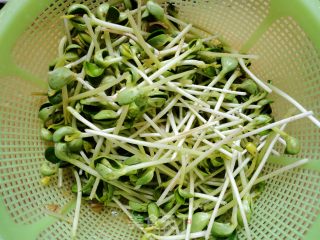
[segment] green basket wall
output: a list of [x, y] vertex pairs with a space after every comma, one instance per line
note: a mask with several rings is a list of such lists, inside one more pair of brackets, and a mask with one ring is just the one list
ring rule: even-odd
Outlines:
[[[55, 220], [44, 212], [49, 204], [56, 204], [62, 207], [71, 202], [71, 210], [73, 197], [69, 191], [73, 178], [65, 174], [64, 185], [60, 190], [55, 184], [45, 187], [39, 184], [40, 176], [39, 167], [44, 160], [43, 153], [45, 147], [39, 136], [40, 123], [37, 118], [37, 110], [44, 99], [30, 95], [34, 92], [45, 89], [48, 65], [57, 53], [57, 45], [63, 33], [63, 25], [60, 17], [69, 5], [75, 2], [87, 4], [92, 10], [104, 0], [84, 0], [80, 1], [70, 0], [11, 0], [0, 14], [0, 181], [0, 239], [10, 240], [21, 239], [29, 240], [38, 239], [70, 239], [71, 224]], [[180, 17], [211, 32], [218, 34], [236, 50], [243, 50], [261, 56], [258, 60], [253, 61], [252, 70], [263, 79], [271, 79], [280, 88], [287, 92], [308, 108], [320, 114], [320, 1], [315, 0], [178, 0], [173, 1], [180, 11]], [[288, 126], [290, 132], [301, 139], [303, 152], [296, 158], [306, 157], [314, 160], [302, 169], [297, 169], [274, 178], [268, 182], [266, 190], [256, 204], [252, 221], [250, 225], [254, 239], [319, 239], [320, 225], [320, 130], [315, 128], [308, 120], [302, 120]], [[140, 234], [120, 211], [115, 209], [104, 209], [102, 213], [96, 213], [86, 204], [81, 210], [78, 234], [78, 239], [106, 239], [110, 240], [131, 239], [139, 239]], [[288, 103], [275, 96], [274, 112], [276, 116], [281, 117], [289, 107]], [[263, 171], [267, 173], [295, 159], [282, 160], [271, 159]], [[67, 215], [72, 218], [73, 210]]]

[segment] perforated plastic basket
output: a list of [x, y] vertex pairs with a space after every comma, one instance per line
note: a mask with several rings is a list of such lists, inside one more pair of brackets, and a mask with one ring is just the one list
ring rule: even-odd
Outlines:
[[[67, 212], [73, 208], [73, 197], [70, 193], [70, 185], [73, 180], [66, 177], [66, 183], [61, 190], [54, 185], [46, 187], [40, 185], [39, 167], [43, 161], [44, 144], [39, 137], [39, 129], [40, 123], [37, 119], [37, 110], [43, 99], [31, 96], [31, 93], [45, 88], [45, 82], [49, 63], [56, 55], [56, 51], [59, 40], [63, 34], [63, 25], [60, 17], [69, 5], [75, 2], [84, 3], [93, 9], [105, 0], [10, 0], [6, 7], [0, 12], [0, 239], [69, 239], [71, 225], [48, 216], [44, 210], [50, 205], [58, 205]], [[252, 70], [263, 79], [270, 79], [279, 87], [285, 90], [308, 108], [314, 110], [315, 114], [320, 114], [320, 2], [316, 0], [173, 0], [180, 12], [180, 17], [211, 32], [220, 34], [234, 49], [260, 55], [260, 59], [253, 61]], [[290, 125], [288, 131], [301, 139], [303, 152], [296, 158], [306, 157], [312, 160], [308, 165], [276, 177], [268, 182], [266, 190], [256, 203], [250, 227], [255, 239], [320, 239], [320, 132], [308, 120], [302, 120]], [[139, 239], [140, 234], [123, 214], [113, 209], [106, 209], [101, 213], [96, 213], [87, 205], [82, 207], [78, 235], [79, 239]], [[264, 170], [265, 173], [295, 160], [290, 158], [281, 160], [271, 158]], [[289, 107], [288, 103], [274, 96], [275, 100], [274, 108], [276, 116], [281, 116]], [[68, 216], [72, 217], [72, 210]], [[244, 238], [240, 232], [240, 238]]]

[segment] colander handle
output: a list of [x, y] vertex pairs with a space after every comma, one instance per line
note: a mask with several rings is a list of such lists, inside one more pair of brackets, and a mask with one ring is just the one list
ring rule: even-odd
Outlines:
[[0, 75], [12, 74], [16, 69], [13, 61], [11, 52], [17, 40], [27, 28], [42, 11], [52, 3], [55, 1], [53, 0], [9, 0], [0, 12], [0, 21], [1, 25], [0, 30]]
[[271, 12], [279, 17], [284, 16], [291, 16], [301, 27], [310, 39], [320, 53], [320, 33], [319, 35], [320, 29], [320, 0], [271, 0], [270, 8], [271, 8], [269, 12]]

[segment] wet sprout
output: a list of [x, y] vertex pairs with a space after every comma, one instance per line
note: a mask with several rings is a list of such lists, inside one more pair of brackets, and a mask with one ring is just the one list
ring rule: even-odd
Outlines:
[[156, 203], [154, 202], [152, 202], [148, 204], [147, 208], [148, 216], [151, 222], [154, 223], [156, 222], [161, 215], [160, 210]]
[[59, 90], [66, 85], [67, 85], [76, 79], [76, 74], [69, 69], [65, 67], [59, 67], [59, 68], [52, 70], [54, 71], [49, 72], [48, 79], [48, 83], [51, 89], [55, 90]]
[[210, 218], [210, 214], [205, 212], [198, 212], [194, 214], [193, 213], [192, 219], [191, 232], [197, 232], [201, 231], [208, 225]]
[[53, 142], [57, 142], [56, 143], [63, 141], [63, 140], [66, 141], [69, 139], [66, 137], [75, 136], [79, 136], [79, 131], [75, 129], [72, 127], [68, 126], [64, 126], [55, 131], [53, 135]]
[[298, 154], [302, 148], [298, 140], [282, 130], [284, 124], [306, 117], [317, 123], [313, 115], [291, 99], [288, 99], [303, 112], [280, 120], [273, 116], [268, 87], [249, 71], [248, 59], [256, 57], [252, 54], [242, 54], [232, 51], [216, 36], [202, 37], [203, 31], [179, 18], [179, 8], [168, 2], [166, 10], [155, 1], [124, 0], [98, 4], [94, 10], [83, 4], [72, 4], [64, 17], [65, 33], [59, 44], [57, 57], [49, 66], [47, 91], [40, 95], [47, 98], [39, 109], [40, 129], [39, 134], [47, 146], [44, 152], [43, 163], [40, 167], [41, 182], [44, 186], [54, 183], [49, 179], [57, 177], [59, 187], [65, 186], [65, 177], [71, 170], [76, 180], [70, 189], [77, 197], [72, 236], [75, 237], [81, 204], [86, 201], [100, 210], [104, 207], [116, 207], [122, 210], [139, 230], [144, 231], [144, 239], [234, 239], [243, 226], [245, 238], [250, 239], [249, 221], [253, 215], [253, 203], [263, 192], [266, 179], [306, 163], [305, 159], [262, 176], [263, 167], [271, 154], [280, 155], [274, 147], [276, 140], [285, 146], [285, 154]]
[[232, 223], [225, 223], [217, 222], [218, 221], [214, 222], [211, 232], [213, 236], [222, 238], [229, 237], [235, 231], [236, 227], [237, 226], [230, 224]]
[[272, 130], [279, 134], [285, 141], [286, 145], [285, 149], [285, 153], [291, 155], [295, 155], [299, 153], [300, 153], [301, 147], [300, 141], [296, 138], [292, 136], [291, 136], [278, 128], [274, 127], [276, 128], [272, 128]]
[[44, 163], [41, 165], [40, 172], [43, 176], [51, 176], [57, 173], [58, 169], [59, 168], [55, 165], [52, 165], [52, 166], [47, 163]]
[[101, 67], [106, 68], [113, 64], [118, 63], [122, 61], [122, 58], [120, 57], [113, 57], [108, 55], [108, 51], [107, 49], [104, 49], [97, 51], [94, 56], [94, 61], [97, 65]]
[[140, 212], [147, 212], [148, 210], [148, 204], [135, 202], [133, 201], [129, 201], [129, 205], [133, 211]]
[[257, 84], [251, 79], [246, 79], [240, 84], [234, 84], [233, 87], [234, 90], [240, 89], [245, 91], [249, 93], [250, 94], [255, 95], [257, 94], [259, 89], [258, 88]]

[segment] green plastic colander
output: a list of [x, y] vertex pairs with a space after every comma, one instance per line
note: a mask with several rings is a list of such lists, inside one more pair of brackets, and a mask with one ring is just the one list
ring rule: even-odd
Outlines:
[[[83, 3], [93, 9], [106, 0], [10, 0], [0, 14], [0, 239], [10, 240], [59, 239], [70, 239], [71, 224], [66, 221], [59, 221], [45, 213], [48, 207], [60, 207], [72, 220], [74, 203], [74, 196], [69, 192], [73, 178], [65, 174], [63, 187], [58, 189], [55, 183], [45, 187], [40, 184], [39, 168], [44, 160], [44, 145], [39, 136], [40, 123], [37, 118], [37, 109], [45, 99], [31, 95], [35, 92], [45, 89], [48, 65], [55, 58], [59, 40], [64, 33], [61, 16], [72, 2]], [[313, 110], [317, 116], [320, 112], [320, 0], [170, 0], [179, 8], [180, 17], [210, 32], [219, 34], [235, 50], [256, 54], [261, 57], [253, 62], [251, 70], [265, 80], [272, 80], [275, 85], [287, 92], [309, 109]], [[254, 206], [254, 213], [250, 226], [254, 239], [320, 239], [320, 130], [315, 128], [308, 120], [301, 120], [290, 125], [287, 130], [302, 141], [302, 152], [295, 159], [308, 158], [312, 160], [302, 168], [285, 173], [268, 181], [265, 191]], [[78, 234], [78, 239], [105, 239], [109, 240], [132, 239], [139, 239], [140, 233], [119, 210], [108, 208], [97, 214], [90, 205], [82, 205]], [[263, 172], [266, 173], [286, 164], [293, 162], [295, 158], [283, 158], [271, 157]], [[274, 96], [274, 116], [282, 116], [290, 106], [287, 102]], [[240, 231], [240, 240], [245, 238]]]

